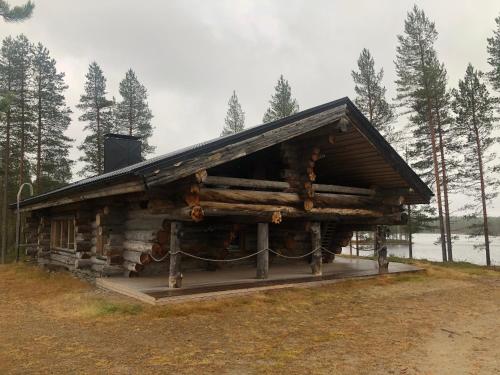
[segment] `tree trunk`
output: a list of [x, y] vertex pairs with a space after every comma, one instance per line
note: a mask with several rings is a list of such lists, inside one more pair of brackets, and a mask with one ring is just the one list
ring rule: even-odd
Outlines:
[[21, 137], [19, 161], [18, 187], [23, 183], [24, 173], [24, 166], [25, 146], [26, 148], [25, 141], [25, 104], [24, 81], [21, 87], [21, 94], [20, 98], [21, 104]]
[[485, 242], [486, 262], [487, 266], [491, 266], [490, 252], [489, 243], [489, 236], [488, 219], [486, 201], [486, 197], [484, 177], [483, 167], [482, 154], [481, 143], [479, 137], [479, 133], [474, 114], [474, 129], [476, 140], [477, 153], [479, 169], [480, 178], [481, 194], [482, 207], [483, 215], [483, 225]]
[[41, 180], [40, 182], [41, 174], [41, 144], [42, 122], [42, 111], [41, 88], [41, 76], [38, 79], [38, 117], [37, 140], [37, 145], [36, 168], [36, 193], [39, 194], [41, 193]]
[[[1, 263], [4, 264], [7, 250], [8, 238], [8, 193], [9, 181], [10, 159], [10, 130], [11, 122], [10, 109], [8, 109], [6, 116], [6, 139], [4, 147], [3, 184], [2, 214], [2, 236], [1, 259]], [[10, 84], [9, 86], [9, 92], [10, 90]]]
[[447, 256], [444, 225], [442, 204], [441, 199], [441, 191], [439, 169], [439, 165], [437, 155], [437, 151], [435, 130], [432, 112], [432, 98], [430, 97], [428, 77], [425, 76], [425, 72], [428, 68], [425, 62], [425, 53], [421, 42], [420, 47], [420, 57], [421, 69], [424, 73], [424, 84], [426, 99], [426, 103], [427, 121], [430, 133], [431, 141], [433, 164], [434, 173], [436, 188], [436, 195], [438, 207], [439, 221], [440, 225], [441, 241], [443, 263], [447, 261]]
[[411, 259], [413, 258], [412, 239], [412, 229], [411, 224], [412, 226], [411, 219], [411, 205], [408, 205], [408, 222], [407, 226], [408, 234], [408, 242], [409, 258]]
[[437, 152], [436, 137], [433, 119], [432, 118], [431, 100], [428, 96], [427, 101], [427, 108], [428, 124], [430, 132], [433, 162], [434, 175], [435, 179], [436, 189], [436, 195], [438, 207], [439, 221], [440, 224], [441, 242], [443, 263], [447, 261], [447, 253], [445, 239], [444, 221], [443, 216], [443, 211], [441, 197], [441, 187], [439, 171], [439, 165], [437, 156]]
[[98, 169], [97, 171], [100, 176], [103, 172], [102, 168], [101, 149], [102, 145], [101, 143], [100, 114], [100, 109], [98, 106], [96, 116], [97, 133], [96, 138], [97, 136], [97, 153], [98, 153], [97, 157]]
[[452, 246], [451, 232], [450, 215], [449, 209], [448, 190], [448, 184], [447, 175], [446, 162], [444, 154], [444, 143], [442, 133], [442, 129], [440, 116], [438, 107], [436, 109], [437, 120], [439, 139], [439, 146], [440, 152], [441, 166], [443, 189], [443, 193], [445, 213], [445, 222], [446, 238], [448, 254], [448, 261], [453, 261]]

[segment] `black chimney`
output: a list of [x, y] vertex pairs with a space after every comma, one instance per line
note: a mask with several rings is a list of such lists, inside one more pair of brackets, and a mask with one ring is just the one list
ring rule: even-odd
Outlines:
[[139, 138], [134, 136], [115, 134], [104, 134], [104, 173], [110, 172], [142, 161], [141, 152], [141, 142]]

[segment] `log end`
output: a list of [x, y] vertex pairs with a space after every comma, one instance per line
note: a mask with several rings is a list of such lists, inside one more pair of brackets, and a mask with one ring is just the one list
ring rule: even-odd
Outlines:
[[273, 224], [280, 224], [282, 221], [282, 215], [280, 211], [274, 211], [272, 215], [271, 220]]
[[191, 211], [191, 217], [194, 222], [199, 222], [203, 220], [204, 218], [204, 212], [202, 207], [200, 206], [194, 206]]

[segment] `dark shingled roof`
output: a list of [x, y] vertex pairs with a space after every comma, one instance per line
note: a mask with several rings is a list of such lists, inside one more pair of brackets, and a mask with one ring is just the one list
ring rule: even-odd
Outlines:
[[[259, 135], [313, 115], [345, 105], [349, 114], [355, 118], [361, 127], [361, 131], [378, 147], [389, 163], [409, 184], [417, 193], [428, 199], [432, 196], [432, 192], [420, 178], [406, 163], [370, 123], [366, 118], [351, 101], [347, 96], [340, 99], [299, 112], [291, 116], [272, 122], [248, 128], [238, 133], [216, 138], [208, 141], [174, 151], [104, 174], [80, 180], [60, 188], [23, 200], [20, 205], [22, 207], [37, 203], [49, 198], [53, 198], [76, 192], [98, 187], [106, 184], [118, 182], [131, 176], [142, 176], [161, 168], [170, 166], [183, 161]], [[15, 208], [14, 204], [10, 207]]]

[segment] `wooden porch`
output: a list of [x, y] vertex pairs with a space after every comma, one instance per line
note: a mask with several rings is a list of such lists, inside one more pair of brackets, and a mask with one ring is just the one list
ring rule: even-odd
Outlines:
[[[183, 275], [182, 288], [168, 288], [169, 278], [167, 268], [164, 275], [138, 278], [114, 277], [97, 279], [96, 282], [99, 287], [132, 297], [147, 303], [157, 305], [194, 300], [225, 297], [245, 294], [264, 290], [294, 287], [309, 287], [327, 284], [332, 284], [343, 280], [364, 277], [375, 277], [379, 275], [379, 267], [377, 262], [372, 260], [346, 257], [339, 256], [333, 263], [323, 264], [323, 274], [318, 276], [311, 275], [311, 266], [305, 262], [296, 262], [284, 264], [275, 264], [270, 267], [267, 279], [256, 279], [256, 267], [249, 265], [243, 265], [212, 271], [188, 271]], [[396, 274], [410, 272], [419, 272], [423, 270], [411, 265], [399, 263], [390, 263], [387, 274]]]

